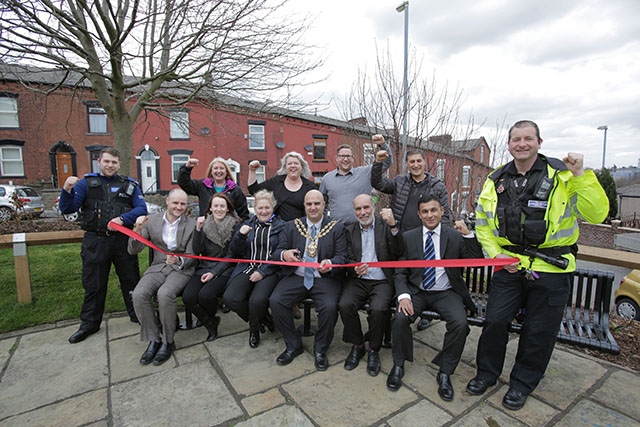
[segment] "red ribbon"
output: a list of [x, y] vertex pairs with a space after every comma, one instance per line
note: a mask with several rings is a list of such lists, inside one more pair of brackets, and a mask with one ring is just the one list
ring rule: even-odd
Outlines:
[[[423, 260], [385, 261], [369, 262], [366, 263], [369, 267], [388, 268], [414, 268], [437, 267], [469, 267], [492, 266], [499, 268], [520, 261], [516, 258], [473, 258], [471, 259], [457, 259]], [[303, 261], [291, 262], [268, 260], [253, 260], [229, 258], [219, 258], [196, 255], [192, 254], [174, 253], [163, 250], [144, 237], [130, 229], [111, 221], [108, 226], [140, 242], [153, 249], [166, 255], [170, 255], [188, 258], [223, 262], [240, 263], [262, 263], [275, 265], [319, 268], [320, 264], [317, 262], [307, 262]], [[331, 268], [343, 267], [355, 267], [365, 263], [361, 263], [339, 264], [331, 264]]]

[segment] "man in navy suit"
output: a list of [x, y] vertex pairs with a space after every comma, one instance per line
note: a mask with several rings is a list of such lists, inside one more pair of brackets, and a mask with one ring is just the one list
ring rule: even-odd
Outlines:
[[283, 335], [287, 347], [278, 357], [276, 361], [279, 365], [286, 365], [303, 352], [302, 340], [295, 327], [291, 307], [308, 297], [313, 298], [318, 318], [318, 329], [315, 335], [314, 349], [316, 369], [323, 371], [328, 368], [327, 350], [333, 338], [338, 312], [337, 304], [341, 293], [344, 272], [341, 268], [332, 269], [331, 264], [344, 264], [347, 257], [345, 232], [342, 225], [323, 216], [325, 205], [322, 193], [317, 190], [309, 190], [305, 196], [304, 203], [306, 216], [289, 222], [281, 233], [278, 246], [272, 255], [272, 259], [290, 262], [298, 262], [302, 260], [309, 262], [319, 262], [319, 269], [292, 266], [283, 268], [283, 277], [279, 282], [270, 298], [270, 306], [275, 324]]
[[[342, 340], [353, 345], [344, 365], [345, 370], [352, 370], [357, 367], [361, 358], [368, 352], [367, 373], [372, 376], [378, 375], [380, 368], [379, 350], [382, 344], [384, 333], [390, 320], [390, 307], [394, 296], [393, 277], [393, 268], [373, 268], [367, 263], [381, 261], [392, 261], [402, 254], [403, 249], [402, 238], [390, 208], [382, 209], [380, 215], [374, 215], [375, 207], [372, 196], [368, 194], [359, 194], [353, 201], [353, 210], [358, 221], [346, 224], [348, 263], [360, 263], [356, 267], [347, 269], [347, 279], [338, 307], [344, 327]], [[365, 348], [365, 338], [362, 333], [359, 310], [366, 302], [369, 302], [368, 322], [369, 326], [368, 336], [369, 346]]]
[[[432, 362], [439, 366], [437, 375], [438, 393], [443, 400], [449, 401], [453, 400], [454, 392], [450, 379], [461, 357], [469, 330], [466, 309], [475, 312], [475, 307], [462, 276], [462, 268], [426, 267], [428, 268], [397, 268], [394, 277], [398, 307], [392, 326], [392, 353], [394, 365], [387, 379], [387, 387], [393, 391], [399, 389], [404, 372], [404, 360], [413, 361], [413, 338], [410, 326], [424, 309], [428, 308], [437, 311], [446, 322], [446, 331], [442, 348]], [[456, 221], [455, 229], [440, 223], [444, 210], [439, 200], [435, 195], [421, 195], [418, 205], [418, 213], [423, 225], [403, 233], [405, 253], [399, 260], [483, 258], [482, 249], [474, 234], [469, 231], [463, 221]]]

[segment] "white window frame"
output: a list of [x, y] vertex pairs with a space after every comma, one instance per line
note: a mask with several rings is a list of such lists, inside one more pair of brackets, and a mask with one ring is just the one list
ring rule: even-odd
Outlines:
[[261, 124], [249, 124], [249, 150], [265, 150], [265, 125]]
[[363, 153], [364, 157], [363, 161], [363, 165], [370, 165], [374, 163], [375, 161], [376, 145], [378, 144], [372, 143], [364, 143], [363, 146]]
[[462, 187], [468, 188], [470, 185], [470, 179], [469, 181], [470, 175], [470, 166], [463, 166], [462, 173]]
[[184, 110], [179, 111], [170, 111], [170, 139], [175, 140], [175, 139], [182, 140], [189, 139], [189, 112]]
[[265, 181], [266, 179], [266, 170], [264, 165], [262, 165], [255, 171], [256, 173], [256, 177], [257, 183], [261, 183]]
[[[22, 151], [22, 147], [10, 146], [0, 146], [0, 175], [8, 177], [9, 176], [24, 176], [24, 165]], [[9, 152], [13, 152], [17, 153], [17, 156], [8, 155]]]
[[87, 106], [88, 121], [89, 127], [88, 132], [92, 134], [104, 134], [108, 133], [108, 123], [106, 111], [100, 106], [92, 106]]
[[484, 164], [485, 154], [485, 146], [482, 144], [481, 143], [480, 150], [480, 163]]
[[446, 159], [437, 159], [436, 164], [437, 162], [437, 176], [440, 180], [444, 182], [445, 180], [445, 169]]
[[0, 128], [19, 128], [19, 117], [18, 112], [17, 97], [3, 95], [5, 96], [0, 96]]
[[[320, 139], [316, 138], [313, 142], [314, 146], [313, 147], [313, 160], [327, 160], [327, 140], [325, 139]], [[323, 157], [317, 156], [317, 150], [319, 149], [323, 150], [324, 155]]]
[[178, 178], [179, 172], [180, 167], [186, 164], [189, 159], [189, 154], [175, 154], [171, 156], [172, 174], [172, 183], [176, 183]]

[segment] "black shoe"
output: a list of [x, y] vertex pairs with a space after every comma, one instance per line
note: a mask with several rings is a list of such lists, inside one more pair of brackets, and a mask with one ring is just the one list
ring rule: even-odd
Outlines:
[[203, 324], [208, 331], [208, 335], [206, 339], [207, 342], [211, 342], [215, 340], [218, 336], [218, 326], [220, 322], [220, 317], [216, 316], [212, 319], [209, 317], [205, 317], [202, 321]]
[[139, 324], [139, 321], [135, 313], [128, 315], [130, 316], [130, 320], [132, 323], [136, 323]]
[[383, 339], [382, 344], [381, 346], [384, 348], [391, 349], [392, 347], [392, 342], [390, 337], [385, 336]]
[[495, 381], [491, 382], [480, 379], [478, 377], [474, 377], [474, 378], [470, 380], [466, 387], [467, 392], [472, 395], [480, 395], [484, 394], [489, 386], [495, 385]]
[[391, 391], [397, 391], [402, 384], [401, 378], [402, 379], [404, 375], [404, 368], [401, 366], [394, 365], [391, 371], [388, 376], [386, 384], [388, 389]]
[[261, 325], [262, 325], [267, 328], [270, 332], [274, 332], [275, 331], [275, 327], [273, 319], [271, 315], [272, 314], [267, 313], [261, 323]]
[[316, 352], [315, 355], [315, 366], [318, 371], [326, 371], [328, 368], [329, 364], [328, 359], [326, 355], [326, 353]]
[[347, 370], [352, 370], [356, 368], [359, 364], [359, 360], [363, 357], [366, 352], [364, 346], [353, 345], [351, 350], [349, 354], [344, 363], [344, 368]]
[[75, 344], [85, 340], [87, 337], [99, 331], [99, 328], [95, 329], [85, 329], [81, 327], [79, 327], [81, 328], [77, 331], [68, 339], [69, 343]]
[[140, 364], [147, 365], [151, 363], [156, 355], [162, 344], [162, 342], [151, 341], [140, 359]]
[[438, 371], [436, 379], [438, 383], [438, 393], [441, 398], [445, 401], [452, 401], [454, 396], [454, 390], [451, 383], [449, 374], [446, 374], [440, 371]]
[[153, 360], [153, 364], [156, 366], [160, 365], [170, 359], [174, 345], [173, 343], [167, 343], [162, 343]]
[[420, 331], [427, 329], [430, 325], [430, 321], [427, 319], [420, 318], [420, 320], [417, 325], [417, 330]]
[[290, 350], [286, 349], [277, 357], [276, 362], [279, 365], [287, 365], [293, 361], [295, 357], [302, 354], [303, 352], [303, 348], [302, 346], [294, 350]]
[[522, 393], [511, 388], [509, 388], [502, 401], [502, 405], [508, 409], [513, 410], [518, 410], [522, 408], [525, 404], [528, 396]]
[[367, 373], [371, 376], [376, 376], [379, 374], [381, 367], [380, 360], [378, 352], [374, 350], [370, 350], [368, 354], [367, 369], [366, 367]]
[[251, 348], [256, 348], [259, 346], [260, 342], [260, 332], [258, 331], [250, 331], [249, 344]]

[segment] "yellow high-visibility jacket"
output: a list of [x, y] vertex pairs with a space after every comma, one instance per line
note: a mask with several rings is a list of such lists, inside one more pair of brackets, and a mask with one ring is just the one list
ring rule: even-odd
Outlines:
[[[556, 170], [547, 163], [547, 176], [551, 178], [555, 175], [553, 188], [549, 196], [547, 208], [544, 218], [547, 223], [547, 229], [545, 241], [538, 248], [545, 248], [569, 246], [577, 242], [579, 235], [578, 218], [593, 224], [601, 223], [607, 216], [609, 208], [609, 201], [595, 174], [592, 170], [586, 170], [583, 176], [574, 176], [570, 170], [559, 170], [556, 174]], [[504, 237], [499, 237], [498, 226], [498, 218], [496, 214], [498, 199], [495, 183], [490, 177], [504, 165], [495, 170], [487, 179], [480, 194], [476, 210], [476, 234], [488, 256], [492, 258], [501, 253], [520, 259], [520, 268], [527, 268], [535, 271], [560, 273], [574, 271], [576, 267], [575, 256], [571, 253], [562, 255], [569, 260], [568, 268], [563, 270], [534, 257], [532, 265], [529, 256], [507, 251], [502, 247], [516, 245]]]

